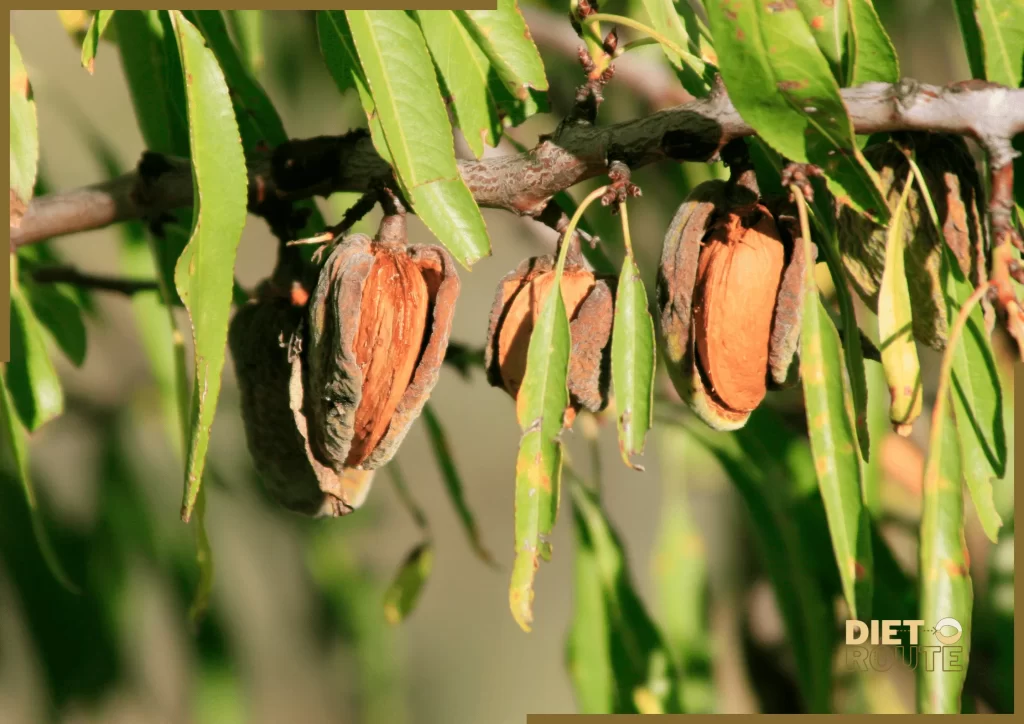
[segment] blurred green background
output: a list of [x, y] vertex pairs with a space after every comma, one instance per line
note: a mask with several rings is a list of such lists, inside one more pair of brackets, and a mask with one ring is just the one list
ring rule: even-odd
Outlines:
[[[510, 398], [487, 385], [479, 369], [466, 380], [447, 367], [431, 399], [446, 429], [486, 546], [502, 565], [496, 572], [474, 557], [448, 499], [422, 423], [414, 425], [396, 459], [428, 516], [435, 540], [435, 567], [414, 613], [397, 628], [385, 623], [381, 601], [384, 587], [421, 535], [383, 471], [363, 509], [344, 519], [307, 522], [272, 505], [259, 487], [244, 443], [232, 364], [228, 363], [211, 445], [207, 523], [216, 571], [209, 615], [194, 632], [186, 616], [196, 582], [193, 530], [178, 521], [181, 473], [164, 431], [159, 403], [128, 298], [97, 293], [95, 314], [88, 320], [88, 356], [80, 369], [55, 353], [68, 400], [66, 413], [31, 439], [31, 470], [61, 559], [85, 593], [73, 597], [55, 584], [38, 555], [21, 490], [10, 479], [0, 486], [0, 719], [6, 722], [278, 721], [394, 723], [524, 722], [527, 712], [573, 712], [576, 707], [563, 659], [572, 601], [571, 525], [566, 500], [556, 530], [553, 561], [539, 571], [534, 632], [525, 635], [509, 615], [507, 589], [512, 549], [513, 477], [519, 434]], [[613, 423], [598, 430], [605, 510], [624, 541], [638, 591], [659, 622], [706, 616], [709, 683], [718, 712], [784, 711], [793, 697], [785, 666], [770, 654], [785, 634], [751, 540], [743, 504], [716, 461], [690, 438], [656, 426], [640, 475], [621, 465]], [[86, 139], [91, 126], [109, 143], [126, 171], [144, 151], [115, 46], [101, 44], [93, 77], [80, 66], [78, 48], [53, 11], [13, 11], [10, 24], [27, 66], [38, 106], [42, 177], [53, 191], [99, 182], [105, 173]], [[365, 123], [354, 97], [340, 98], [320, 58], [312, 13], [272, 12], [265, 14], [263, 82], [292, 137], [337, 134]], [[950, 1], [875, 2], [897, 48], [904, 75], [935, 84], [970, 77]], [[494, 256], [465, 273], [451, 340], [482, 346], [496, 282], [524, 257], [550, 250], [554, 232], [503, 212], [485, 210]], [[551, 113], [535, 117], [509, 135], [527, 146], [555, 128], [580, 77], [565, 6], [523, 3], [551, 78]], [[633, 178], [645, 191], [630, 212], [639, 265], [651, 289], [662, 235], [686, 188], [705, 168], [645, 168]], [[927, 413], [917, 425], [910, 447], [891, 443], [885, 498], [894, 523], [885, 530], [901, 562], [909, 571], [917, 564], [912, 529], [918, 506], [912, 484], [927, 435]], [[668, 498], [683, 500], [690, 522], [683, 549], [696, 563], [694, 586], [707, 574], [705, 609], [675, 610], [672, 602], [701, 601], [700, 591], [656, 591], [654, 549]], [[836, 688], [838, 711], [902, 711], [913, 709], [912, 673], [896, 672]], [[52, 246], [80, 271], [118, 274], [120, 235], [108, 229], [58, 239]], [[262, 221], [251, 217], [242, 239], [235, 273], [248, 289], [271, 271], [277, 244]], [[651, 112], [650, 98], [622, 82], [610, 85], [601, 120], [612, 122]], [[651, 84], [675, 87], [654, 45], [628, 57]], [[968, 538], [976, 585], [986, 577], [987, 544], [968, 506]], [[579, 424], [567, 443], [571, 457], [585, 470], [591, 449]], [[922, 349], [927, 395], [933, 395], [938, 358]], [[411, 220], [410, 242], [433, 243], [421, 222]], [[633, 3], [608, 2], [601, 10], [633, 15]], [[334, 204], [320, 201], [327, 222], [338, 220]]]

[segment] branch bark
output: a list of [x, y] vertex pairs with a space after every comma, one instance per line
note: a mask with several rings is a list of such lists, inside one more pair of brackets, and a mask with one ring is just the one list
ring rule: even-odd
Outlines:
[[[612, 161], [621, 161], [633, 169], [660, 161], [712, 161], [728, 141], [755, 134], [736, 110], [722, 85], [710, 96], [616, 125], [565, 124], [526, 153], [459, 162], [459, 170], [480, 206], [503, 209], [528, 217], [539, 214], [553, 195], [591, 178], [606, 174]], [[978, 81], [967, 81], [940, 87], [906, 79], [897, 84], [870, 83], [841, 91], [856, 132], [929, 131], [971, 136], [988, 150], [993, 170], [1010, 164], [1016, 153], [1008, 141], [1024, 130], [1024, 91]], [[146, 153], [136, 171], [98, 185], [34, 198], [17, 228], [11, 228], [12, 247], [134, 219], [155, 219], [167, 211], [192, 205], [191, 168], [187, 160]], [[267, 199], [295, 200], [342, 191], [363, 192], [393, 181], [391, 168], [378, 156], [367, 133], [361, 130], [342, 135], [290, 141], [271, 151], [259, 152], [249, 159], [249, 206], [255, 213]]]

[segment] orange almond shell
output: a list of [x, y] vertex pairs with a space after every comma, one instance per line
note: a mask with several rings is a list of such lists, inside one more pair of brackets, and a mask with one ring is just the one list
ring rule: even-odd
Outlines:
[[[590, 271], [578, 266], [567, 266], [563, 271], [561, 290], [570, 324], [571, 348], [567, 382], [572, 408], [598, 412], [607, 405], [610, 370], [609, 346], [614, 310], [613, 288], [606, 279], [597, 277]], [[549, 256], [529, 258], [500, 281], [492, 308], [484, 359], [489, 384], [505, 389], [513, 398], [517, 397], [525, 372], [530, 339], [536, 319], [554, 282], [555, 260]]]
[[[659, 346], [666, 361], [666, 368], [677, 392], [698, 417], [716, 430], [735, 430], [741, 428], [749, 417], [749, 411], [731, 409], [710, 391], [711, 381], [698, 363], [698, 353], [694, 330], [694, 311], [700, 256], [706, 240], [728, 209], [725, 181], [711, 180], [696, 187], [678, 209], [665, 236], [658, 276]], [[787, 205], [771, 204], [786, 255], [771, 327], [766, 385], [779, 388], [793, 382], [798, 368], [797, 354], [802, 313], [802, 280], [806, 261], [796, 221], [781, 213], [791, 211]]]
[[774, 222], [767, 210], [760, 206], [744, 217], [731, 212], [717, 221], [702, 250], [698, 267], [694, 320], [699, 364], [710, 382], [709, 391], [730, 409], [743, 412], [753, 410], [763, 399], [767, 391], [767, 375], [770, 339], [776, 299], [784, 265], [784, 249]]
[[[301, 351], [301, 339], [305, 310], [282, 297], [252, 301], [239, 309], [229, 326], [229, 343], [239, 384], [241, 408], [247, 444], [262, 482], [273, 498], [290, 511], [313, 517], [335, 517], [350, 513], [364, 502], [372, 482], [372, 473], [347, 469], [337, 472], [321, 463], [313, 454], [308, 439], [307, 419], [304, 410], [304, 372]], [[297, 341], [296, 348], [290, 349], [292, 341]]]
[[315, 451], [334, 469], [347, 467], [371, 471], [389, 462], [435, 386], [447, 347], [459, 284], [454, 262], [446, 250], [438, 246], [405, 246], [379, 243], [360, 233], [349, 237], [332, 252], [322, 268], [309, 304], [309, 368], [311, 416], [315, 424], [312, 439]]

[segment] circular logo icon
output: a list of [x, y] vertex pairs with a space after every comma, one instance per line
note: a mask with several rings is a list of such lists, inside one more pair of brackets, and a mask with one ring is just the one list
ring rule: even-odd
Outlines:
[[[959, 641], [962, 635], [962, 625], [955, 619], [946, 617], [940, 620], [934, 627], [934, 634], [936, 639], [943, 645], [952, 645]], [[942, 633], [942, 628], [950, 628], [954, 629], [954, 633], [947, 635]]]

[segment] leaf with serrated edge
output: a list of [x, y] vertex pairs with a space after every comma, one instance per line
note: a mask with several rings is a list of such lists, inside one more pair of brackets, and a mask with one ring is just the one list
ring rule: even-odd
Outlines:
[[776, 150], [793, 161], [814, 164], [822, 169], [834, 194], [841, 203], [847, 203], [883, 223], [888, 217], [888, 210], [878, 177], [857, 146], [855, 133], [839, 92], [839, 87], [802, 14], [795, 4], [778, 4], [778, 11], [757, 0], [735, 0], [728, 4], [710, 3], [708, 11], [721, 73], [737, 111]]
[[434, 234], [464, 266], [469, 267], [479, 259], [490, 254], [490, 245], [482, 215], [471, 193], [460, 176], [455, 157], [452, 133], [426, 43], [416, 22], [403, 11], [345, 11], [359, 61], [368, 84], [399, 181], [414, 210]]
[[194, 378], [190, 407], [185, 486], [182, 507], [182, 519], [189, 520], [199, 492], [221, 382], [232, 294], [235, 256], [246, 217], [248, 183], [244, 156], [227, 84], [212, 52], [207, 48], [199, 31], [176, 10], [171, 15], [185, 78], [193, 178], [197, 198], [192, 235], [176, 266], [175, 283], [191, 319], [194, 348]]
[[[809, 264], [805, 272], [803, 315], [801, 334], [800, 371], [804, 393], [809, 436], [819, 487], [826, 511], [831, 537], [845, 597], [851, 617], [867, 618], [871, 598], [872, 566], [869, 520], [862, 498], [862, 462], [858, 452], [852, 400], [841, 354], [839, 336], [821, 302], [814, 276], [814, 266]], [[804, 230], [805, 258], [811, 258], [811, 235]]]

